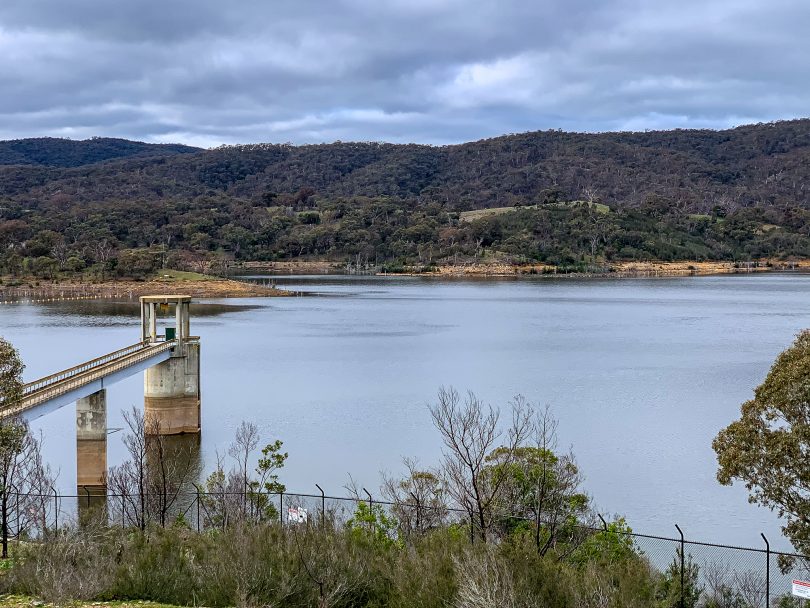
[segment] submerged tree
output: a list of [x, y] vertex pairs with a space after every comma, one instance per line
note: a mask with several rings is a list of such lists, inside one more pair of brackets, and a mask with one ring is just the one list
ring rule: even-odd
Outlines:
[[769, 507], [788, 521], [782, 530], [800, 553], [806, 554], [810, 549], [810, 423], [810, 331], [804, 331], [798, 336], [793, 345], [778, 356], [764, 382], [755, 390], [754, 398], [742, 405], [740, 418], [721, 431], [712, 443], [719, 463], [717, 478], [721, 484], [730, 485], [737, 480], [742, 481], [749, 492], [749, 501]]

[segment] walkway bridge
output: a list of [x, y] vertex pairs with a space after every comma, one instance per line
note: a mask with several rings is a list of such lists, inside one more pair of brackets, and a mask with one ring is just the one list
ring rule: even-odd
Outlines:
[[95, 393], [116, 382], [144, 370], [170, 358], [172, 349], [178, 345], [178, 340], [155, 342], [146, 341], [137, 343], [37, 380], [24, 384], [22, 401], [14, 406], [0, 409], [0, 417], [20, 416], [28, 420], [33, 420], [64, 406]]
[[[141, 296], [141, 341], [126, 347], [31, 382], [24, 384], [22, 400], [7, 407], [0, 401], [0, 418], [17, 416], [30, 421], [75, 402], [77, 426], [77, 486], [106, 493], [106, 457], [107, 417], [106, 388], [112, 384], [144, 370], [144, 412], [158, 421], [159, 434], [200, 433], [199, 337], [189, 335], [190, 296]], [[171, 305], [175, 307], [175, 327], [166, 327], [165, 333], [158, 335], [158, 315], [169, 310]]]

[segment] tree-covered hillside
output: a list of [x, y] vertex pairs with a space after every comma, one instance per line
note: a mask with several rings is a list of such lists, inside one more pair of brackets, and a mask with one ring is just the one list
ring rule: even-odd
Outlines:
[[[0, 195], [38, 201], [67, 196], [73, 202], [131, 199], [160, 200], [168, 197], [227, 196], [257, 202], [310, 187], [322, 198], [365, 196], [396, 197], [441, 204], [451, 211], [541, 202], [550, 196], [563, 200], [598, 199], [614, 207], [637, 206], [651, 195], [666, 197], [679, 207], [694, 212], [707, 212], [720, 203], [729, 210], [757, 204], [810, 205], [810, 119], [738, 127], [727, 131], [694, 130], [589, 134], [549, 131], [520, 134], [446, 147], [368, 143], [341, 143], [301, 146], [266, 144], [224, 147], [190, 154], [168, 155], [174, 148], [150, 149], [156, 154], [144, 159], [144, 150], [136, 157], [89, 167], [74, 154], [53, 152], [50, 162], [41, 161], [30, 151], [31, 164], [55, 166], [0, 167]], [[110, 159], [124, 145], [146, 146], [118, 140], [92, 140], [88, 142], [61, 142], [64, 146], [110, 142], [94, 149], [99, 158]], [[14, 162], [10, 146], [47, 141], [56, 149], [58, 140], [25, 140], [0, 144], [0, 157]]]
[[208, 261], [318, 259], [391, 267], [494, 259], [582, 267], [623, 260], [748, 260], [766, 257], [810, 257], [810, 119], [714, 131], [584, 134], [536, 132], [446, 147], [365, 143], [339, 143], [307, 146], [269, 145], [234, 146], [187, 153], [173, 147], [147, 148], [134, 156], [66, 168], [31, 164], [0, 166], [0, 272], [49, 275], [92, 269], [101, 273], [142, 274], [166, 264], [205, 266]]
[[34, 138], [17, 140], [0, 141], [0, 165], [29, 165], [66, 168], [75, 167], [121, 158], [153, 156], [167, 156], [200, 151], [196, 148], [177, 144], [152, 144], [112, 138], [95, 138], [79, 141], [56, 138]]

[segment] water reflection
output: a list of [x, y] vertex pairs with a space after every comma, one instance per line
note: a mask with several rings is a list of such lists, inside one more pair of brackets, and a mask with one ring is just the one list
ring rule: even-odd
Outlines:
[[[102, 300], [85, 300], [81, 301], [53, 302], [40, 305], [48, 314], [57, 317], [75, 316], [90, 317], [125, 317], [128, 322], [140, 316], [140, 309], [138, 300], [126, 301]], [[197, 317], [209, 317], [221, 315], [226, 313], [243, 312], [257, 308], [259, 306], [247, 304], [237, 304], [214, 302], [195, 302], [192, 306], [192, 316]], [[166, 314], [167, 318], [174, 314]]]
[[124, 489], [114, 482], [111, 487], [105, 489], [97, 486], [77, 486], [77, 513], [79, 524], [87, 526], [99, 521], [111, 522], [126, 526], [136, 525], [143, 517], [142, 509], [147, 511], [147, 520], [160, 520], [159, 511], [168, 505], [168, 521], [188, 517], [188, 512], [195, 502], [197, 487], [204, 482], [200, 434], [194, 433], [147, 438], [147, 455], [143, 486], [147, 489], [143, 502], [133, 488]]

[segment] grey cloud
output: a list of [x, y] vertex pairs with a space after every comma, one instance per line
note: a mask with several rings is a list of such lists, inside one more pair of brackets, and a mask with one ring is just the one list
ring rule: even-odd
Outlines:
[[810, 86], [804, 77], [810, 67], [810, 44], [804, 35], [810, 25], [810, 6], [798, 0], [550, 0], [534, 2], [519, 0], [247, 0], [224, 2], [220, 0], [6, 0], [0, 4], [0, 138], [52, 135], [79, 137], [101, 135], [208, 145], [262, 141], [388, 140], [402, 142], [449, 143], [526, 130], [557, 128], [585, 131], [682, 127], [716, 127], [800, 116], [810, 107]]

